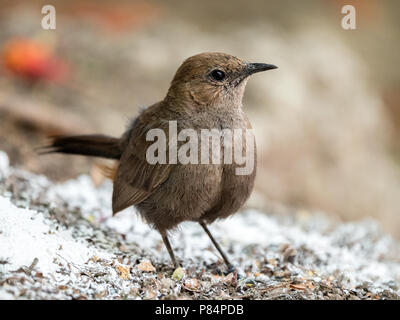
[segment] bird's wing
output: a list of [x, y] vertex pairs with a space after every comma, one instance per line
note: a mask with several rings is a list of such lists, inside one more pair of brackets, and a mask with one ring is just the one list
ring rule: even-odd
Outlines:
[[167, 164], [150, 164], [146, 158], [146, 152], [149, 146], [155, 142], [150, 141], [146, 141], [146, 132], [140, 124], [132, 129], [129, 142], [121, 157], [114, 181], [114, 185], [112, 203], [113, 201], [113, 215], [130, 206], [135, 205], [143, 201], [151, 195], [168, 177], [173, 165]]

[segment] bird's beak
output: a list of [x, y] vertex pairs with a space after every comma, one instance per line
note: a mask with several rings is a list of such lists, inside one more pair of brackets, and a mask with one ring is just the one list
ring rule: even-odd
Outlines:
[[245, 70], [245, 74], [248, 75], [252, 75], [252, 74], [260, 72], [270, 70], [279, 68], [276, 66], [271, 64], [259, 63], [249, 63], [248, 62], [247, 67]]

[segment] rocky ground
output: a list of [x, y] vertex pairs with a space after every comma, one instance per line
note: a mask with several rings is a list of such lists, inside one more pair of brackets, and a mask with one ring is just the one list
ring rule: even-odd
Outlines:
[[183, 268], [175, 270], [171, 267], [168, 255], [157, 232], [152, 230], [137, 217], [133, 209], [125, 211], [115, 217], [111, 217], [111, 183], [106, 182], [97, 187], [89, 176], [84, 175], [61, 184], [55, 184], [44, 177], [10, 167], [6, 153], [0, 153], [0, 299], [400, 299], [400, 244], [384, 233], [373, 220], [354, 223], [336, 223], [323, 214], [303, 211], [280, 215], [278, 210], [264, 213], [250, 209], [239, 213], [230, 219], [215, 223], [211, 228], [237, 267], [239, 273], [224, 274], [225, 268], [220, 258], [199, 226], [188, 222], [172, 234], [172, 243], [183, 264]]

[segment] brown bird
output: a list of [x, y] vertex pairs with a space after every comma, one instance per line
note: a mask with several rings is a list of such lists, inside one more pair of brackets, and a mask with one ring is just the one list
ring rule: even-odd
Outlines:
[[[208, 229], [207, 224], [221, 218], [225, 218], [237, 212], [248, 198], [253, 188], [257, 164], [249, 174], [238, 175], [235, 169], [241, 166], [232, 161], [232, 163], [187, 164], [170, 162], [150, 164], [146, 155], [148, 148], [155, 142], [147, 141], [146, 136], [150, 129], [160, 129], [166, 133], [167, 141], [170, 137], [168, 132], [171, 121], [176, 121], [178, 132], [183, 129], [191, 129], [200, 135], [202, 129], [251, 129], [251, 124], [242, 109], [242, 100], [246, 84], [250, 75], [258, 72], [278, 68], [273, 65], [261, 63], [248, 63], [232, 55], [221, 53], [202, 53], [189, 58], [180, 66], [175, 75], [165, 98], [142, 111], [131, 123], [127, 131], [119, 139], [102, 135], [94, 135], [55, 137], [50, 146], [45, 147], [44, 153], [56, 152], [116, 159], [118, 162], [113, 173], [114, 178], [112, 202], [113, 215], [130, 206], [135, 206], [138, 211], [150, 225], [159, 231], [175, 267], [179, 266], [168, 238], [168, 232], [184, 221], [194, 221], [199, 223], [208, 235], [227, 265], [231, 269], [231, 263]], [[246, 146], [243, 142], [240, 151], [246, 152]], [[251, 156], [256, 159], [255, 147]], [[221, 143], [222, 150], [225, 144]], [[181, 140], [178, 145], [183, 145]]]

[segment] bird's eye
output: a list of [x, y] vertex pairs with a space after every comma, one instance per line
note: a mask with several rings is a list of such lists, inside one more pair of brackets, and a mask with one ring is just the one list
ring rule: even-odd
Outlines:
[[217, 70], [213, 70], [210, 75], [211, 75], [212, 78], [217, 81], [221, 81], [224, 80], [226, 75], [225, 74], [223, 71], [216, 69]]

